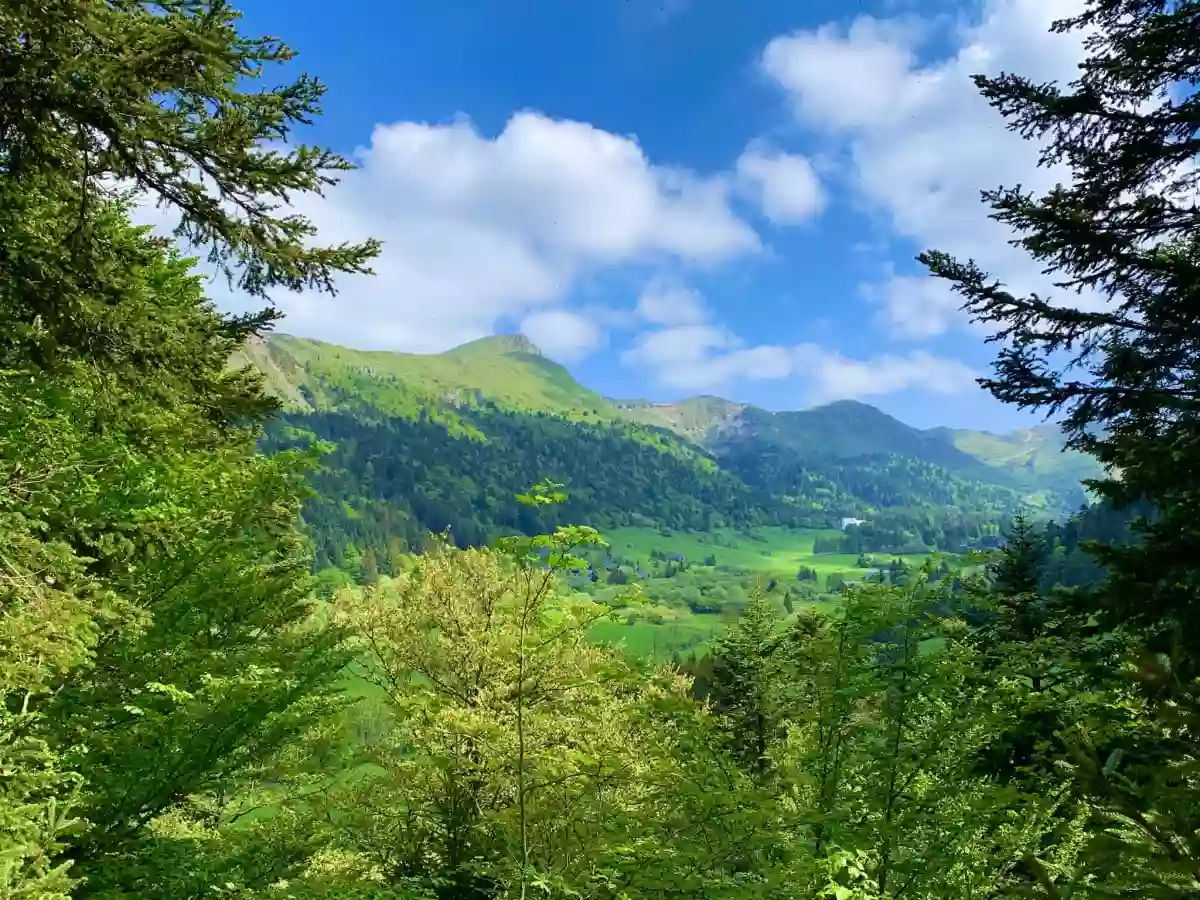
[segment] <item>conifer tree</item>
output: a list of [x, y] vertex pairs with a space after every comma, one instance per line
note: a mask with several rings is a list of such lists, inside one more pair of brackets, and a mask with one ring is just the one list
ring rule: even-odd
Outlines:
[[996, 589], [1003, 594], [1011, 596], [1037, 593], [1041, 582], [1041, 569], [1044, 559], [1044, 537], [1024, 512], [1015, 515], [1000, 555], [989, 567]]
[[296, 127], [309, 123], [319, 113], [324, 87], [306, 74], [278, 87], [261, 88], [261, 80], [273, 66], [290, 61], [295, 53], [277, 38], [244, 36], [237, 30], [239, 15], [226, 0], [20, 0], [4, 5], [0, 26], [0, 180], [23, 191], [40, 190], [72, 198], [79, 205], [73, 235], [84, 246], [91, 235], [88, 208], [128, 183], [179, 214], [179, 236], [210, 251], [212, 260], [236, 278], [241, 288], [259, 296], [274, 286], [331, 290], [335, 272], [360, 271], [379, 246], [373, 241], [330, 248], [306, 245], [316, 232], [311, 222], [287, 209], [289, 200], [329, 187], [351, 164], [330, 150], [306, 145], [287, 146]]
[[[1196, 201], [1200, 120], [1200, 5], [1192, 0], [1090, 0], [1080, 14], [1054, 24], [1055, 32], [1085, 31], [1086, 58], [1071, 84], [1039, 84], [1015, 74], [975, 78], [980, 91], [1021, 136], [1044, 142], [1042, 162], [1064, 166], [1071, 178], [1040, 198], [1017, 186], [984, 193], [996, 219], [1013, 229], [1015, 241], [1053, 277], [1057, 295], [1017, 295], [984, 273], [973, 261], [957, 261], [938, 251], [921, 255], [933, 274], [949, 280], [975, 319], [993, 326], [1000, 351], [985, 386], [1002, 402], [1064, 415], [1070, 444], [1095, 456], [1109, 472], [1094, 488], [1118, 506], [1146, 500], [1155, 510], [1132, 545], [1093, 548], [1109, 574], [1089, 610], [1103, 630], [1076, 644], [1080, 653], [1133, 640], [1141, 651], [1125, 654], [1120, 667], [1092, 666], [1093, 685], [1106, 682], [1106, 702], [1088, 712], [1073, 731], [1071, 763], [1097, 810], [1086, 882], [1105, 895], [1185, 897], [1200, 891], [1200, 850], [1196, 842], [1200, 787], [1194, 773], [1200, 663], [1200, 499], [1191, 473], [1200, 471], [1200, 214]], [[1137, 672], [1136, 684], [1115, 677], [1129, 667]]]
[[1050, 613], [1047, 598], [1040, 594], [1046, 560], [1045, 537], [1024, 513], [1019, 513], [1014, 519], [1002, 548], [988, 566], [999, 614], [990, 631], [991, 639], [1003, 642], [1014, 641], [1029, 641], [1040, 636]]
[[[1159, 635], [1159, 649], [1175, 634], [1186, 636], [1189, 673], [1200, 660], [1200, 584], [1194, 561], [1200, 557], [1200, 498], [1180, 475], [1199, 467], [1200, 380], [1200, 214], [1194, 202], [1200, 171], [1194, 164], [1200, 120], [1200, 95], [1188, 87], [1200, 81], [1200, 11], [1196, 3], [1171, 0], [1092, 0], [1080, 15], [1055, 23], [1056, 32], [1087, 30], [1087, 57], [1071, 85], [1038, 84], [1016, 74], [975, 78], [981, 92], [1021, 136], [1046, 141], [1043, 162], [1065, 165], [1072, 178], [1040, 198], [1019, 187], [984, 192], [995, 218], [1014, 230], [1016, 243], [1054, 275], [1058, 296], [1016, 295], [985, 274], [973, 261], [957, 261], [938, 251], [921, 255], [933, 274], [949, 280], [974, 318], [994, 326], [1000, 347], [993, 375], [980, 382], [1002, 402], [1064, 415], [1070, 444], [1094, 455], [1112, 474], [1095, 487], [1120, 505], [1146, 497], [1158, 513], [1139, 548], [1102, 550], [1101, 559], [1112, 563], [1112, 589], [1104, 593], [1112, 622], [1141, 624]], [[1088, 303], [1071, 302], [1077, 291], [1087, 295]]]
[[263, 298], [271, 288], [331, 290], [337, 272], [364, 272], [377, 243], [320, 247], [311, 223], [291, 212], [290, 202], [333, 183], [346, 161], [317, 147], [287, 146], [293, 128], [317, 114], [322, 87], [305, 76], [279, 88], [256, 88], [269, 67], [292, 56], [278, 41], [240, 36], [235, 13], [223, 0], [17, 0], [0, 8], [0, 350], [0, 554], [0, 756], [0, 894], [57, 898], [76, 878], [75, 896], [199, 895], [217, 884], [236, 891], [265, 886], [303, 863], [306, 836], [290, 835], [286, 814], [268, 830], [232, 824], [265, 783], [285, 780], [278, 765], [290, 741], [313, 721], [342, 662], [332, 636], [310, 622], [306, 547], [296, 527], [306, 461], [293, 452], [268, 460], [254, 452], [263, 417], [274, 407], [256, 374], [228, 368], [230, 353], [277, 318], [273, 310], [242, 317], [222, 316], [204, 297], [190, 262], [128, 222], [132, 192], [166, 205], [184, 240], [202, 248], [245, 291]]
[[786, 655], [788, 647], [782, 626], [783, 618], [777, 607], [759, 590], [749, 600], [741, 618], [717, 644], [709, 697], [724, 720], [731, 749], [749, 770], [761, 776], [769, 770], [770, 751], [783, 732], [786, 688], [789, 678]]

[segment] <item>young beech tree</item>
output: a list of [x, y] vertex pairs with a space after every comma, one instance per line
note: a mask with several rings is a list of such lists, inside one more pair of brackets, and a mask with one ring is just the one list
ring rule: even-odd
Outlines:
[[[669, 898], [701, 895], [734, 900], [759, 896], [771, 879], [771, 861], [787, 857], [787, 847], [766, 797], [722, 747], [717, 722], [689, 697], [690, 685], [677, 672], [636, 667], [618, 650], [588, 645], [586, 630], [612, 611], [564, 588], [559, 576], [578, 564], [576, 552], [600, 540], [591, 528], [562, 528], [550, 535], [505, 540], [499, 550], [457, 550], [438, 542], [402, 576], [338, 598], [337, 611], [363, 655], [360, 675], [383, 696], [384, 718], [368, 748], [370, 774], [330, 798], [343, 850], [359, 860], [360, 877], [385, 889], [454, 898], [548, 896]], [[554, 486], [542, 486], [523, 499], [534, 505], [558, 501]]]
[[584, 639], [588, 627], [612, 612], [559, 586], [558, 574], [576, 565], [575, 550], [599, 542], [591, 528], [564, 528], [546, 537], [508, 541], [503, 550], [456, 550], [439, 542], [404, 575], [338, 598], [337, 611], [365, 655], [361, 676], [381, 689], [393, 724], [370, 749], [373, 772], [348, 792], [341, 816], [346, 844], [360, 852], [387, 884], [435, 888], [446, 896], [522, 896], [550, 885], [583, 887], [596, 863], [614, 841], [633, 840], [656, 795], [645, 777], [671, 740], [653, 724], [648, 705], [657, 694], [686, 695], [686, 684], [674, 675], [635, 672], [617, 651], [589, 645]]

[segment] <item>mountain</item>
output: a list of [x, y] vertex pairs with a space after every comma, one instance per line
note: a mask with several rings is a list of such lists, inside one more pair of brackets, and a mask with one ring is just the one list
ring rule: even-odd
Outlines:
[[[660, 425], [695, 441], [747, 479], [761, 483], [784, 476], [776, 464], [781, 460], [794, 467], [799, 464], [861, 463], [895, 456], [928, 464], [963, 479], [1000, 485], [1021, 493], [1027, 505], [1053, 513], [1072, 512], [1085, 502], [1081, 481], [1102, 474], [1096, 462], [1080, 452], [1063, 450], [1064, 437], [1054, 425], [1019, 430], [1007, 435], [942, 427], [925, 430], [914, 428], [867, 404], [847, 399], [804, 411], [775, 412], [714, 397], [697, 397], [670, 404], [641, 401], [612, 401], [620, 410], [639, 421]], [[761, 472], [764, 466], [771, 468], [769, 476]]]
[[487, 402], [531, 412], [544, 411], [569, 418], [620, 419], [620, 413], [600, 395], [581, 386], [563, 367], [544, 357], [532, 343], [522, 336], [494, 336], [474, 341], [441, 354], [428, 355], [357, 350], [281, 334], [248, 343], [234, 364], [252, 364], [265, 373], [268, 389], [293, 410], [329, 410], [351, 406], [403, 417], [417, 415], [421, 408], [441, 410], [451, 418], [450, 411]]
[[808, 458], [848, 460], [879, 454], [891, 454], [911, 457], [955, 470], [978, 471], [980, 460], [935, 437], [909, 426], [873, 407], [857, 401], [843, 400], [810, 410], [774, 413], [748, 406], [744, 414], [742, 427], [733, 433], [726, 432], [722, 442], [753, 439]]
[[1065, 437], [1058, 425], [1049, 424], [998, 435], [989, 432], [943, 428], [931, 429], [928, 433], [993, 467], [1001, 469], [1030, 482], [1061, 487], [1104, 476], [1102, 469], [1093, 458], [1077, 451], [1064, 448]]
[[[484, 338], [443, 353], [427, 355], [355, 350], [283, 334], [248, 343], [230, 364], [256, 366], [285, 409], [263, 440], [270, 452], [324, 440], [334, 447], [314, 477], [317, 496], [305, 512], [323, 562], [352, 568], [368, 549], [377, 558], [420, 543], [427, 532], [449, 529], [461, 544], [479, 543], [508, 532], [540, 530], [566, 520], [606, 527], [629, 524], [694, 530], [767, 524], [835, 528], [843, 517], [866, 518], [880, 548], [959, 545], [983, 539], [1018, 508], [1032, 506], [1054, 514], [1073, 511], [1082, 495], [1070, 480], [1076, 463], [1055, 463], [1049, 431], [989, 437], [980, 432], [915, 429], [866, 404], [846, 400], [802, 412], [775, 412], [706, 395], [672, 403], [601, 398], [519, 335]], [[567, 485], [570, 500], [551, 513], [520, 506], [513, 496], [544, 476]]]
[[612, 400], [612, 404], [627, 417], [635, 421], [668, 429], [692, 441], [705, 445], [717, 442], [723, 434], [740, 429], [743, 413], [750, 407], [713, 396], [706, 395], [685, 399], [675, 403], [662, 403], [643, 400]]

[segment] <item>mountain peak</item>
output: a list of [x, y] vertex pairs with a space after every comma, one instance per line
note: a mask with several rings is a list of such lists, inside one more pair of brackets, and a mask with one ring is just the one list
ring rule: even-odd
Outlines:
[[850, 399], [840, 399], [811, 408], [808, 412], [835, 411], [846, 412], [857, 411], [889, 418], [893, 418], [876, 407], [858, 400]]
[[497, 334], [474, 340], [448, 350], [444, 355], [455, 357], [472, 357], [495, 356], [511, 353], [520, 353], [541, 357], [544, 353], [528, 338], [521, 334]]

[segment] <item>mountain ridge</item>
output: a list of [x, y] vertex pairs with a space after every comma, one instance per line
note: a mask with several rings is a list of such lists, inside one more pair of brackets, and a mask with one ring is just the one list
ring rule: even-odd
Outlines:
[[462, 409], [488, 405], [585, 421], [624, 422], [665, 430], [717, 457], [740, 445], [752, 444], [774, 453], [792, 453], [810, 459], [847, 461], [885, 454], [912, 457], [973, 479], [994, 480], [1034, 495], [1042, 489], [1069, 496], [1068, 505], [1081, 498], [1080, 481], [1102, 474], [1091, 458], [1063, 448], [1063, 437], [1057, 426], [1046, 424], [999, 433], [941, 426], [920, 430], [862, 401], [845, 399], [802, 410], [775, 411], [713, 395], [699, 395], [672, 401], [607, 398], [579, 383], [566, 368], [546, 357], [533, 341], [519, 334], [491, 335], [432, 355], [356, 349], [275, 332], [244, 347], [240, 359], [263, 371], [268, 389], [293, 411], [372, 406], [385, 415], [424, 416], [459, 429]]
[[609, 399], [579, 383], [570, 373], [520, 336], [492, 336], [435, 355], [365, 351], [279, 334], [245, 344], [230, 364], [255, 366], [283, 406], [283, 417], [269, 429], [269, 448], [284, 448], [316, 438], [336, 446], [318, 488], [322, 505], [309, 512], [330, 558], [345, 535], [378, 548], [399, 532], [411, 546], [424, 533], [449, 529], [469, 543], [514, 530], [530, 532], [552, 523], [515, 508], [512, 497], [543, 476], [568, 484], [567, 520], [604, 527], [635, 523], [683, 530], [779, 524], [820, 528], [838, 527], [845, 516], [872, 521], [879, 547], [940, 545], [939, 533], [956, 545], [983, 538], [1021, 507], [1052, 517], [1074, 512], [1085, 500], [1074, 467], [1050, 459], [1053, 432], [1026, 430], [1006, 436], [963, 430], [914, 428], [864, 402], [845, 400], [806, 410], [776, 412], [706, 394], [672, 402]]
[[[592, 399], [593, 405], [608, 412], [619, 411], [636, 421], [686, 431], [708, 431], [712, 424], [707, 418], [726, 422], [746, 410], [771, 417], [827, 416], [833, 413], [851, 412], [885, 418], [917, 434], [926, 435], [937, 442], [954, 444], [966, 437], [1000, 441], [1018, 451], [1022, 443], [1032, 445], [1051, 439], [1061, 441], [1061, 432], [1054, 424], [1045, 424], [999, 432], [982, 429], [964, 429], [941, 425], [921, 430], [861, 400], [843, 399], [801, 409], [772, 411], [748, 402], [732, 400], [712, 394], [701, 394], [669, 401], [640, 398], [615, 398], [605, 397], [579, 384], [564, 366], [553, 361], [530, 339], [521, 334], [498, 334], [476, 339], [438, 353], [413, 353], [385, 350], [361, 350], [307, 338], [299, 338], [283, 332], [276, 332], [265, 338], [252, 339], [253, 350], [243, 353], [244, 359], [262, 369], [278, 371], [279, 367], [270, 365], [273, 355], [264, 354], [261, 348], [294, 347], [304, 345], [327, 348], [341, 355], [421, 361], [452, 360], [465, 362], [516, 356], [533, 357], [557, 378], [565, 376]], [[503, 391], [470, 385], [469, 389], [504, 400]], [[672, 419], [687, 411], [692, 424], [678, 423]], [[268, 379], [268, 388], [277, 393], [280, 385]], [[296, 391], [290, 390], [282, 393], [295, 396]]]

